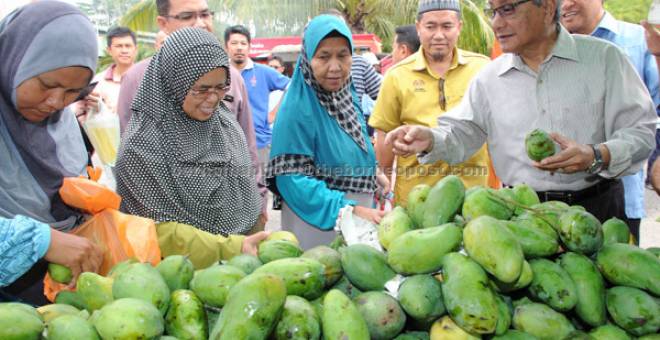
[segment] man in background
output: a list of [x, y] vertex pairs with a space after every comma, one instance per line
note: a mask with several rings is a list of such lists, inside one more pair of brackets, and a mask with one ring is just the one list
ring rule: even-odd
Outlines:
[[[564, 0], [561, 4], [561, 24], [571, 33], [589, 35], [610, 41], [622, 49], [628, 57], [646, 86], [657, 108], [660, 103], [660, 97], [658, 85], [658, 70], [654, 56], [648, 51], [643, 27], [633, 24], [617, 20], [603, 8], [603, 0]], [[626, 221], [636, 242], [639, 242], [639, 234], [641, 219], [645, 217], [644, 202], [644, 170], [642, 169], [633, 175], [622, 177], [624, 188]]]

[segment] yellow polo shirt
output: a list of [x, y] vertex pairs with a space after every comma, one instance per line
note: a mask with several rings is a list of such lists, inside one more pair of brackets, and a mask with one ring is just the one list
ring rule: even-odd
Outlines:
[[[470, 81], [490, 60], [486, 56], [458, 49], [454, 50], [452, 63], [445, 76], [444, 90], [446, 101], [446, 110], [442, 110], [440, 103], [440, 77], [429, 68], [421, 48], [420, 50], [391, 68], [384, 78], [378, 98], [368, 124], [376, 129], [388, 132], [402, 125], [421, 125], [431, 127], [437, 126], [437, 118], [460, 103]], [[444, 177], [451, 174], [459, 176], [467, 187], [479, 185], [488, 186], [488, 169], [489, 159], [485, 145], [465, 163], [452, 166], [442, 161], [429, 165], [420, 165], [415, 156], [407, 157], [398, 157], [394, 193], [397, 204], [406, 206], [409, 192], [415, 185], [423, 183], [432, 185]]]

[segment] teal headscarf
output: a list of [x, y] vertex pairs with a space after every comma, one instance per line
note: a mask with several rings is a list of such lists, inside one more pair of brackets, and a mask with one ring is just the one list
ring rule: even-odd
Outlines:
[[[303, 46], [291, 81], [279, 110], [273, 132], [273, 140], [270, 158], [269, 177], [290, 174], [301, 174], [325, 180], [331, 188], [343, 191], [368, 192], [374, 190], [375, 160], [373, 148], [366, 132], [366, 124], [362, 115], [353, 84], [350, 80], [337, 92], [329, 92], [323, 89], [313, 77], [310, 62], [322, 40], [335, 33], [346, 39], [352, 52], [353, 47], [352, 34], [343, 20], [333, 15], [321, 15], [314, 18], [306, 27], [303, 38]], [[333, 186], [329, 178], [350, 177], [361, 180], [359, 184]], [[354, 188], [357, 190], [341, 190]]]

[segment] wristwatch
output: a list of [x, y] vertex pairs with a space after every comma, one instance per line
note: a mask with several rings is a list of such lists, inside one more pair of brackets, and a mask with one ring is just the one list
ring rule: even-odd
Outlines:
[[604, 163], [600, 149], [599, 144], [590, 144], [589, 146], [591, 147], [594, 153], [594, 159], [592, 163], [586, 171], [587, 173], [592, 174], [596, 174], [600, 172], [603, 168]]

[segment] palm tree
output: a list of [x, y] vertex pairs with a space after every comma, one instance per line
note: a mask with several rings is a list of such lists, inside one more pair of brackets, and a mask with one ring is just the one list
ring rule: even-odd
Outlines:
[[[250, 28], [259, 37], [300, 35], [307, 21], [312, 17], [328, 9], [336, 9], [342, 14], [354, 33], [374, 33], [382, 39], [385, 49], [390, 48], [395, 26], [414, 23], [419, 0], [208, 0], [210, 8], [216, 12], [215, 25], [216, 32], [222, 32], [229, 25], [240, 23]], [[460, 48], [488, 54], [492, 45], [493, 34], [480, 6], [475, 5], [476, 1], [483, 4], [483, 0], [462, 0], [464, 25], [459, 44]], [[136, 31], [156, 31], [156, 11], [155, 0], [143, 0], [126, 13], [120, 23]]]

